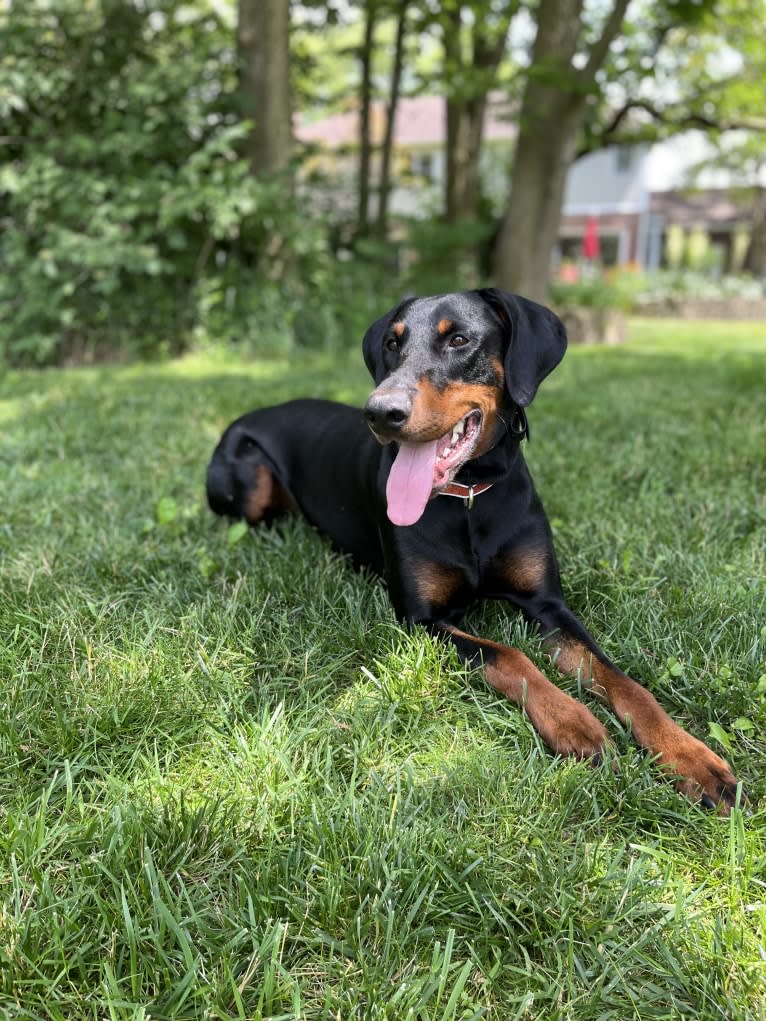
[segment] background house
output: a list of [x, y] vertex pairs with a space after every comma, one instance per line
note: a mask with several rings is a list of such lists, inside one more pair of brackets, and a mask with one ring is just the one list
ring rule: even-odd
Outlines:
[[558, 257], [575, 258], [580, 254], [587, 221], [595, 217], [600, 240], [601, 258], [605, 265], [646, 264], [650, 221], [649, 146], [615, 146], [591, 153], [577, 161], [568, 174], [559, 235]]
[[[446, 103], [442, 96], [403, 97], [398, 103], [394, 128], [393, 185], [389, 200], [392, 217], [422, 219], [438, 214], [442, 207], [446, 174]], [[335, 211], [347, 205], [350, 213], [355, 211], [357, 152], [360, 132], [358, 111], [348, 111], [311, 122], [299, 121], [294, 131], [299, 142], [315, 147], [310, 168], [324, 174], [333, 187], [332, 201]], [[482, 181], [486, 194], [501, 210], [506, 184], [507, 164], [516, 134], [506, 96], [490, 96], [484, 127], [484, 148], [482, 156]], [[376, 101], [371, 104], [370, 133], [374, 149], [372, 171], [373, 186], [379, 177], [379, 148], [383, 142], [386, 112], [383, 102]]]
[[701, 232], [709, 239], [708, 268], [729, 272], [747, 266], [747, 249], [753, 225], [753, 202], [741, 193], [738, 198], [731, 187], [731, 179], [721, 172], [701, 176], [701, 187], [688, 187], [689, 171], [708, 155], [707, 145], [698, 132], [691, 132], [654, 145], [616, 146], [589, 154], [575, 163], [568, 176], [560, 233], [559, 256], [572, 258], [578, 254], [588, 217], [595, 217], [598, 223], [602, 261], [607, 265], [632, 264], [651, 271], [665, 264], [669, 231], [674, 229], [688, 235]]
[[[556, 261], [579, 257], [588, 219], [596, 218], [602, 262], [607, 266], [631, 265], [652, 271], [664, 263], [669, 228], [705, 232], [711, 244], [710, 264], [723, 271], [746, 265], [747, 240], [754, 221], [750, 202], [733, 198], [725, 178], [719, 174], [710, 186], [694, 189], [684, 187], [690, 168], [706, 156], [705, 144], [700, 133], [692, 132], [656, 145], [614, 146], [588, 154], [575, 163], [567, 178]], [[391, 217], [406, 220], [437, 216], [442, 208], [445, 185], [446, 104], [443, 97], [425, 96], [400, 99], [394, 130], [393, 188], [390, 198]], [[309, 168], [322, 173], [332, 186], [325, 198], [336, 214], [346, 206], [349, 217], [354, 215], [359, 117], [354, 110], [296, 126], [298, 140], [315, 147]], [[505, 198], [508, 166], [516, 133], [507, 99], [500, 94], [491, 97], [486, 116], [482, 173], [483, 191], [496, 216], [500, 216]], [[382, 143], [385, 124], [384, 104], [374, 102], [371, 112], [371, 138], [376, 149]], [[379, 172], [373, 156], [373, 186]]]

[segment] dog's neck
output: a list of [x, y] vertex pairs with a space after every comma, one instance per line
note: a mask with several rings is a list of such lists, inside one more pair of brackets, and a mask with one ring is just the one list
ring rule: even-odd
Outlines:
[[524, 409], [513, 406], [509, 414], [503, 414], [502, 421], [495, 443], [478, 458], [467, 461], [460, 469], [453, 480], [454, 484], [464, 487], [473, 487], [476, 496], [481, 485], [483, 493], [493, 484], [510, 474], [521, 455], [520, 450], [521, 439], [529, 437], [529, 426]]

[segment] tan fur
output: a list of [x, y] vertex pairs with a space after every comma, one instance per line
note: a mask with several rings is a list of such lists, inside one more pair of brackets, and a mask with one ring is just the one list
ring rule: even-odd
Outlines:
[[630, 726], [636, 740], [656, 757], [658, 762], [668, 773], [682, 778], [677, 781], [678, 788], [689, 796], [697, 796], [700, 791], [714, 791], [722, 783], [735, 785], [736, 781], [727, 763], [704, 744], [677, 725], [659, 704], [651, 693], [618, 669], [600, 661], [582, 644], [576, 641], [554, 640], [552, 644], [554, 662], [562, 672], [579, 676], [598, 695], [606, 699], [622, 722]]
[[479, 640], [451, 626], [448, 631], [492, 652], [492, 659], [485, 664], [484, 673], [489, 683], [510, 700], [522, 706], [537, 731], [552, 750], [560, 754], [572, 754], [579, 757], [590, 757], [600, 753], [607, 741], [607, 734], [604, 727], [586, 707], [559, 689], [541, 673], [535, 665], [519, 650], [483, 639]]
[[431, 561], [422, 560], [417, 562], [412, 566], [417, 590], [423, 602], [438, 607], [447, 606], [463, 581], [463, 574], [459, 569]]
[[544, 585], [547, 568], [547, 558], [544, 550], [531, 548], [526, 550], [515, 550], [511, 557], [507, 558], [493, 566], [504, 580], [517, 592], [535, 592]]
[[265, 464], [257, 464], [253, 471], [254, 481], [246, 499], [244, 511], [245, 519], [251, 524], [256, 524], [268, 511], [277, 514], [284, 513], [295, 509], [294, 501]]
[[410, 442], [423, 442], [440, 438], [468, 413], [476, 409], [481, 410], [483, 417], [482, 434], [472, 457], [478, 457], [488, 449], [495, 437], [498, 414], [502, 402], [503, 392], [500, 386], [481, 384], [450, 383], [442, 390], [438, 389], [426, 378], [419, 381], [411, 415], [401, 437]]

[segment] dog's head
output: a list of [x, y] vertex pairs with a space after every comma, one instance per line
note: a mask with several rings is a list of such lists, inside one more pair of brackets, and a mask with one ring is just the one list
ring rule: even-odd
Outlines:
[[478, 458], [499, 441], [519, 409], [530, 405], [540, 383], [562, 358], [566, 347], [566, 334], [562, 323], [551, 311], [527, 299], [492, 288], [424, 298], [407, 299], [376, 322], [367, 330], [363, 345], [364, 359], [377, 384], [364, 409], [372, 432], [381, 443], [397, 442], [400, 450], [389, 477], [389, 516], [396, 524], [411, 524], [419, 518], [429, 498], [444, 489], [467, 461]]

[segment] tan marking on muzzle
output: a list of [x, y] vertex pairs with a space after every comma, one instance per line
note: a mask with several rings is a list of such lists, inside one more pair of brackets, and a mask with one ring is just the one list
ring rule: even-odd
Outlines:
[[401, 431], [401, 438], [410, 442], [423, 442], [440, 438], [472, 410], [480, 410], [482, 414], [482, 432], [472, 458], [480, 456], [488, 449], [494, 438], [503, 395], [502, 386], [471, 383], [450, 383], [442, 390], [437, 389], [428, 379], [421, 379], [418, 384], [409, 420]]

